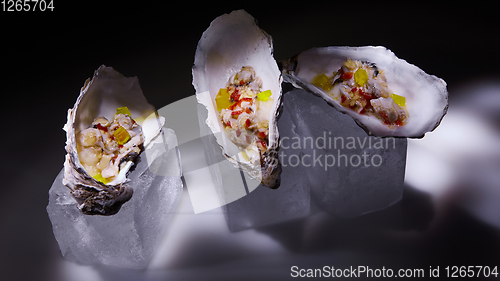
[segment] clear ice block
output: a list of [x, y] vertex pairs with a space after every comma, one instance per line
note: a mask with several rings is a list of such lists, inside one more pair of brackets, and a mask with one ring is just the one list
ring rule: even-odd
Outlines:
[[[224, 210], [229, 229], [235, 231], [265, 226], [307, 216], [316, 209], [316, 205], [322, 210], [339, 217], [353, 217], [385, 208], [399, 201], [402, 196], [405, 169], [407, 140], [403, 138], [381, 138], [369, 136], [355, 122], [352, 118], [339, 112], [322, 99], [298, 88], [283, 95], [283, 108], [278, 124], [281, 139], [280, 144], [279, 156], [282, 167], [281, 186], [275, 191], [258, 184], [227, 161], [221, 160], [221, 151], [214, 138], [204, 138], [205, 151], [209, 166], [222, 202], [226, 202]], [[235, 200], [227, 200], [228, 190], [245, 185], [246, 193]], [[202, 135], [210, 134], [204, 122], [204, 108], [198, 108]]]
[[175, 133], [171, 130], [164, 128], [164, 138], [158, 139], [152, 146], [139, 156], [136, 165], [130, 170], [128, 184], [135, 190], [131, 199], [123, 205], [118, 213], [112, 216], [86, 215], [78, 210], [76, 201], [71, 195], [69, 189], [62, 184], [63, 170], [56, 178], [49, 192], [49, 203], [47, 207], [47, 211], [53, 227], [53, 231], [63, 256], [68, 260], [84, 264], [102, 264], [121, 267], [141, 269], [145, 268], [152, 257], [157, 244], [166, 231], [168, 223], [175, 209], [181, 194], [183, 186], [181, 176], [180, 161]]
[[[229, 229], [233, 232], [273, 224], [307, 216], [310, 212], [309, 188], [305, 179], [305, 171], [299, 167], [291, 167], [283, 168], [281, 175], [281, 186], [277, 189], [271, 189], [250, 178], [245, 172], [239, 170], [222, 155], [222, 151], [210, 129], [206, 124], [207, 111], [204, 106], [198, 105], [199, 124], [207, 162], [223, 208]], [[281, 117], [286, 124], [280, 131], [280, 136], [286, 136], [291, 134], [293, 124], [286, 123], [291, 118]]]
[[[295, 178], [292, 182], [303, 180], [311, 190], [311, 198], [321, 209], [331, 214], [341, 217], [352, 217], [385, 208], [399, 201], [402, 196], [405, 169], [407, 140], [403, 138], [380, 138], [367, 135], [364, 130], [359, 127], [351, 117], [341, 113], [327, 104], [324, 100], [300, 89], [285, 93], [283, 104], [283, 115], [279, 125], [280, 132], [288, 132], [292, 134], [283, 134], [281, 138], [280, 160], [284, 170], [289, 166], [297, 166], [308, 179]], [[286, 128], [284, 118], [289, 117], [293, 129]], [[294, 154], [289, 153], [288, 148], [296, 149]]]

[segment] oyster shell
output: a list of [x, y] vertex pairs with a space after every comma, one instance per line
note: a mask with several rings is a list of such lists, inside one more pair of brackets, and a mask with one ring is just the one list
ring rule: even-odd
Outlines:
[[[281, 102], [281, 87], [282, 77], [276, 62], [273, 57], [273, 49], [271, 37], [258, 27], [254, 18], [243, 10], [238, 10], [229, 14], [225, 14], [215, 19], [204, 33], [197, 46], [194, 65], [192, 71], [197, 100], [207, 108], [208, 112], [207, 124], [215, 135], [224, 155], [236, 167], [243, 169], [254, 179], [271, 188], [277, 188], [280, 183], [281, 166], [278, 161], [279, 137], [277, 126], [277, 119]], [[271, 94], [269, 98], [272, 103], [267, 109], [255, 112], [257, 118], [268, 120], [268, 131], [265, 148], [259, 147], [254, 140], [247, 146], [237, 142], [233, 142], [234, 138], [230, 138], [231, 131], [223, 121], [217, 108], [216, 97], [220, 90], [230, 86], [236, 76], [246, 75], [244, 69], [251, 69], [255, 72], [250, 81], [241, 82], [252, 88], [258, 88], [256, 84], [261, 85], [262, 91], [270, 90]], [[240, 86], [234, 84], [232, 88]]]
[[127, 78], [110, 67], [102, 65], [94, 74], [92, 79], [87, 79], [73, 108], [68, 110], [67, 122], [64, 127], [67, 138], [65, 148], [67, 152], [64, 168], [63, 184], [70, 189], [72, 195], [79, 204], [79, 208], [83, 213], [91, 215], [113, 215], [119, 211], [123, 203], [127, 202], [133, 196], [133, 189], [128, 186], [126, 175], [133, 164], [132, 159], [138, 155], [139, 149], [132, 150], [126, 154], [119, 156], [126, 162], [118, 168], [120, 173], [110, 182], [106, 184], [89, 175], [81, 161], [77, 146], [82, 142], [78, 140], [82, 131], [98, 129], [87, 129], [98, 123], [103, 124], [108, 121], [100, 116], [113, 116], [118, 108], [127, 107], [131, 115], [140, 126], [134, 125], [137, 136], [142, 142], [141, 148], [147, 147], [160, 133], [164, 123], [164, 118], [157, 115], [155, 108], [147, 102], [140, 88], [137, 77]]
[[[420, 138], [437, 127], [447, 111], [448, 105], [448, 94], [445, 81], [435, 76], [427, 74], [416, 66], [396, 57], [394, 53], [384, 47], [364, 46], [366, 47], [330, 47], [310, 49], [288, 60], [280, 62], [285, 81], [291, 83], [296, 87], [303, 88], [316, 95], [321, 97], [327, 102], [338, 110], [350, 116], [370, 135], [382, 137], [403, 137]], [[405, 108], [397, 108], [392, 111], [398, 111], [404, 116], [403, 121], [395, 125], [383, 120], [378, 116], [360, 113], [360, 110], [352, 110], [357, 107], [352, 104], [351, 108], [343, 106], [338, 94], [334, 93], [334, 81], [331, 87], [323, 87], [315, 86], [314, 80], [318, 75], [335, 76], [345, 65], [350, 59], [371, 67], [377, 76], [381, 71], [385, 77], [387, 86], [398, 98], [403, 99]], [[392, 98], [374, 97], [379, 99], [371, 100], [372, 110], [391, 107]]]

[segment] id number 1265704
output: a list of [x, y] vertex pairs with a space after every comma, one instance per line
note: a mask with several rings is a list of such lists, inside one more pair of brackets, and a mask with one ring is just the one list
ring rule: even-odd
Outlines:
[[46, 11], [54, 11], [54, 5], [53, 0], [3, 0], [0, 2], [2, 5], [2, 11], [7, 12], [20, 12], [25, 11], [23, 12]]

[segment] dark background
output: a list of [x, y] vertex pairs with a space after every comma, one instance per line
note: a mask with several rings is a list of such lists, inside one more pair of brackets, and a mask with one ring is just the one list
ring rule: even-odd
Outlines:
[[[2, 94], [2, 112], [0, 214], [0, 275], [13, 280], [52, 280], [52, 267], [61, 258], [45, 208], [48, 202], [48, 190], [63, 165], [65, 134], [62, 128], [66, 120], [67, 109], [73, 106], [83, 82], [102, 64], [111, 66], [126, 76], [137, 76], [148, 101], [158, 108], [195, 93], [191, 83], [191, 70], [197, 43], [202, 33], [217, 16], [242, 7], [259, 21], [259, 26], [273, 37], [275, 58], [280, 61], [312, 47], [339, 45], [355, 46], [382, 45], [390, 49], [398, 56], [447, 81], [451, 105], [457, 97], [460, 87], [469, 81], [500, 78], [497, 7], [447, 1], [443, 4], [387, 5], [362, 3], [357, 1], [330, 1], [326, 3], [313, 1], [270, 3], [251, 3], [239, 5], [209, 5], [192, 2], [136, 2], [62, 1], [54, 0], [55, 10], [42, 12], [0, 12], [1, 67], [0, 90]], [[391, 256], [390, 261], [402, 259], [414, 267], [443, 264], [458, 265], [499, 265], [500, 236], [498, 230], [479, 222], [452, 204], [437, 224], [426, 195], [407, 188], [404, 201], [394, 208], [351, 221], [342, 221], [339, 226], [346, 230], [336, 234], [337, 241], [346, 239], [343, 249], [368, 248], [371, 255]], [[372, 233], [381, 225], [395, 222], [397, 227], [426, 233], [423, 239], [395, 242]], [[320, 236], [313, 249], [338, 247], [328, 243], [329, 239]], [[280, 238], [295, 252], [303, 253], [294, 247], [294, 236]], [[348, 230], [364, 228], [364, 235], [351, 237]], [[281, 230], [271, 228], [264, 231], [279, 238]], [[282, 226], [290, 230], [300, 227], [300, 221]]]

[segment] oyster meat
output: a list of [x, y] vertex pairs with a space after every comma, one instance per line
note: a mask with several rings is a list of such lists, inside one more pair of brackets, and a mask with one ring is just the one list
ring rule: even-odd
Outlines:
[[397, 57], [389, 50], [383, 47], [365, 47], [337, 47], [315, 48], [306, 51], [288, 60], [281, 62], [282, 71], [286, 81], [297, 87], [303, 88], [322, 98], [338, 110], [351, 116], [368, 134], [381, 137], [405, 137], [420, 138], [437, 127], [447, 111], [448, 105], [448, 95], [445, 81], [435, 76], [427, 74], [417, 67]]
[[[68, 120], [64, 127], [67, 136], [66, 147], [67, 154], [64, 166], [64, 173], [63, 184], [68, 187], [78, 204], [78, 208], [85, 214], [94, 215], [112, 215], [118, 212], [123, 204], [133, 196], [133, 189], [127, 186], [127, 174], [140, 154], [149, 143], [159, 135], [165, 119], [157, 114], [154, 107], [147, 102], [141, 91], [136, 78], [126, 78], [111, 67], [101, 66], [95, 73], [92, 80], [87, 79], [73, 108], [68, 110]], [[110, 121], [106, 116], [114, 116]]]
[[237, 167], [245, 171], [254, 179], [271, 188], [279, 188], [281, 168], [278, 160], [279, 136], [277, 125], [277, 119], [281, 102], [281, 86], [282, 78], [277, 64], [273, 57], [272, 38], [258, 27], [254, 18], [241, 9], [221, 16], [213, 21], [200, 40], [197, 47], [193, 69], [193, 84], [196, 90], [197, 101], [207, 108], [209, 114], [206, 122], [216, 137], [218, 143], [221, 147], [223, 155]]
[[136, 157], [142, 152], [144, 139], [141, 126], [136, 123], [131, 117], [127, 107], [118, 108], [111, 122], [103, 116], [95, 118], [91, 127], [77, 133], [77, 150], [80, 162], [87, 173], [99, 182], [109, 185], [116, 185], [125, 181], [125, 176]]

